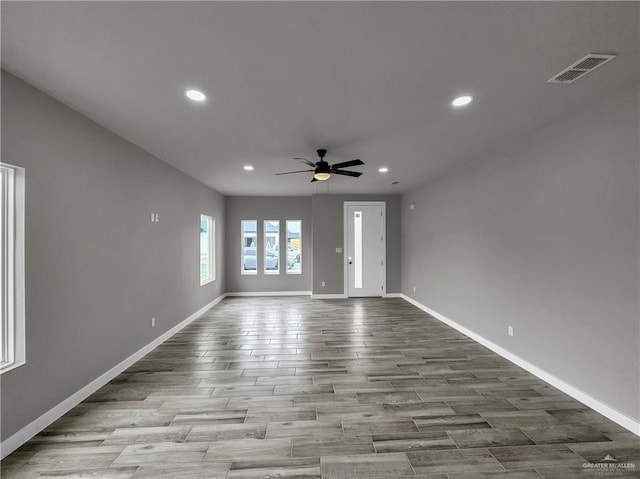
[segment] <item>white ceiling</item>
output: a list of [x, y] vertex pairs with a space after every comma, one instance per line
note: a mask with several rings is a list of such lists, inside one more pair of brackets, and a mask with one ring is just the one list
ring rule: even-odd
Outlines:
[[[232, 195], [306, 195], [316, 193], [399, 193], [418, 185], [459, 162], [467, 161], [611, 93], [639, 83], [639, 2], [255, 2], [2, 2], [2, 67], [153, 154], [222, 193]], [[353, 169], [365, 172], [361, 178], [334, 177], [325, 182], [310, 183], [310, 174], [274, 176], [277, 172], [306, 169], [292, 157], [303, 156], [315, 161], [316, 148], [327, 148], [329, 163], [361, 158], [367, 165]], [[617, 53], [619, 58], [570, 85], [546, 84], [546, 80], [589, 52]], [[184, 89], [193, 85], [209, 95], [206, 104], [195, 105], [184, 98]], [[476, 100], [466, 109], [453, 110], [449, 102], [460, 93], [471, 93]], [[254, 164], [254, 172], [243, 172], [243, 164]], [[389, 173], [379, 174], [377, 168], [388, 165]]]

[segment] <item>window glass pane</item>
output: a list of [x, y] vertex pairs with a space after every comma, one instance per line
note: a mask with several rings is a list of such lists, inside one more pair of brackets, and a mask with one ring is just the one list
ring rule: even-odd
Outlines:
[[214, 279], [214, 270], [213, 253], [214, 255], [213, 241], [215, 232], [214, 229], [214, 222], [212, 218], [205, 215], [201, 215], [200, 226], [200, 281], [201, 285]]
[[362, 288], [362, 276], [363, 272], [362, 263], [362, 212], [357, 210], [354, 214], [354, 288]]
[[287, 263], [286, 261], [287, 267], [286, 272], [289, 274], [300, 274], [302, 269], [302, 247], [301, 224], [301, 220], [286, 220]]
[[13, 236], [13, 223], [12, 214], [14, 206], [12, 190], [14, 181], [13, 170], [3, 166], [0, 170], [1, 174], [0, 181], [0, 198], [2, 207], [0, 209], [0, 224], [2, 243], [0, 254], [1, 272], [0, 285], [1, 305], [0, 350], [0, 364], [4, 365], [13, 362], [12, 345], [11, 340], [13, 323], [12, 302], [12, 293], [10, 289], [12, 282], [13, 256], [11, 240]]
[[209, 276], [211, 280], [216, 280], [216, 272], [215, 249], [215, 237], [216, 233], [215, 224], [215, 219], [210, 217], [209, 247]]
[[241, 248], [242, 266], [241, 270], [242, 274], [257, 274], [257, 220], [242, 220], [241, 224], [242, 234], [242, 244]]
[[25, 364], [25, 348], [24, 273], [24, 226], [25, 174], [24, 169], [0, 162], [0, 318], [0, 374]]
[[279, 233], [280, 220], [264, 220], [264, 268], [265, 274], [279, 274]]

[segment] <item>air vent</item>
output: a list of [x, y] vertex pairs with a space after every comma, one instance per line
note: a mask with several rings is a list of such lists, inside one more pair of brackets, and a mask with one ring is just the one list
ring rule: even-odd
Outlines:
[[573, 82], [582, 77], [588, 73], [614, 59], [618, 55], [612, 54], [601, 54], [591, 53], [570, 66], [548, 80], [547, 83], [557, 83], [568, 84]]

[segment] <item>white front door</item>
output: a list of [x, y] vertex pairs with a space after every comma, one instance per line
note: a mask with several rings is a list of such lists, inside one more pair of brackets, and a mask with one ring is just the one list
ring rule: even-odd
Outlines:
[[346, 290], [347, 296], [352, 297], [385, 296], [385, 273], [386, 269], [385, 260], [386, 253], [385, 244], [385, 202], [345, 202], [345, 268]]

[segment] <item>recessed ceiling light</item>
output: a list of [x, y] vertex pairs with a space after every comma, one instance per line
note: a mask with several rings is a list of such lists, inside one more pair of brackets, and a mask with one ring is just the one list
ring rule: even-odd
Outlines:
[[385, 167], [380, 167], [378, 171], [381, 173], [385, 173], [389, 171], [388, 167], [384, 166]]
[[206, 95], [201, 91], [193, 89], [190, 89], [185, 91], [185, 95], [191, 100], [198, 102], [202, 102], [206, 100]]
[[464, 95], [458, 97], [453, 100], [451, 104], [455, 107], [461, 107], [467, 105], [472, 102], [473, 98], [473, 97], [468, 95]]
[[246, 171], [253, 171], [254, 169], [254, 167], [250, 165], [246, 165], [242, 168]]

